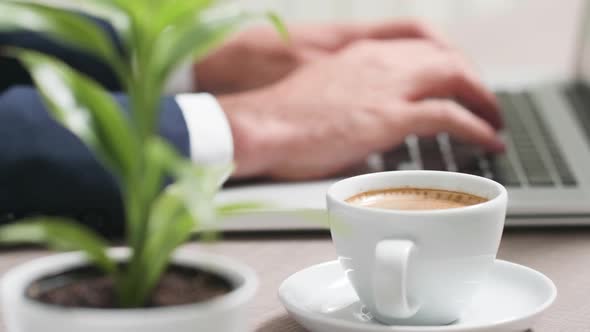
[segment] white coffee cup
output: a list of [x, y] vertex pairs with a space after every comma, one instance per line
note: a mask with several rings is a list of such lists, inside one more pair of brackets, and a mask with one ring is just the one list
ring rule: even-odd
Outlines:
[[[507, 191], [501, 184], [486, 178], [450, 172], [426, 171], [394, 171], [362, 175], [342, 180], [332, 185], [327, 193], [327, 203], [331, 221], [331, 234], [342, 266], [361, 301], [375, 318], [384, 324], [409, 325], [444, 325], [457, 320], [470, 303], [472, 297], [487, 276], [495, 260], [503, 229], [507, 204]], [[439, 189], [462, 192], [486, 198], [486, 202], [465, 207], [437, 210], [419, 210], [415, 211], [370, 208], [346, 203], [346, 199], [365, 191], [405, 187]]]

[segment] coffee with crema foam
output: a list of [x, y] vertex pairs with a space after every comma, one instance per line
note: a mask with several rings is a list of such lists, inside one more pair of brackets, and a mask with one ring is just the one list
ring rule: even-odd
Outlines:
[[364, 192], [353, 196], [345, 201], [354, 205], [372, 208], [399, 210], [438, 210], [465, 207], [485, 202], [488, 199], [468, 193], [426, 188], [394, 188]]

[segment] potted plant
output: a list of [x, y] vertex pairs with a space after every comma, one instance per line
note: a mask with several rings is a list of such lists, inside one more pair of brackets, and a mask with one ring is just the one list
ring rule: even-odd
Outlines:
[[[13, 269], [5, 275], [2, 284], [3, 313], [9, 332], [50, 331], [72, 332], [111, 331], [244, 331], [244, 306], [255, 293], [256, 277], [250, 269], [228, 259], [202, 253], [196, 255], [176, 250], [197, 228], [210, 229], [217, 216], [254, 207], [247, 203], [216, 207], [213, 198], [232, 167], [201, 167], [187, 160], [155, 132], [160, 98], [167, 79], [179, 65], [190, 58], [200, 58], [245, 20], [255, 16], [227, 6], [218, 6], [215, 0], [115, 0], [59, 1], [5, 0], [0, 3], [0, 32], [27, 29], [44, 33], [58, 42], [82, 49], [97, 56], [113, 68], [130, 98], [130, 116], [125, 116], [120, 107], [99, 84], [54, 58], [31, 50], [17, 49], [2, 50], [18, 58], [28, 70], [53, 117], [82, 140], [119, 182], [125, 207], [126, 227], [125, 248], [108, 249], [108, 241], [75, 221], [52, 217], [22, 220], [0, 228], [0, 243], [35, 243], [73, 252], [38, 259]], [[123, 47], [119, 47], [93, 22], [83, 13], [109, 21], [116, 31]], [[276, 16], [267, 14], [283, 35], [286, 31]], [[173, 183], [163, 188], [164, 178], [171, 178]]]

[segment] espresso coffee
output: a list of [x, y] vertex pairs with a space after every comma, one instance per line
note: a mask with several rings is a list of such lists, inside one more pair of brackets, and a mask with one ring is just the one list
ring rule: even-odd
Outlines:
[[409, 188], [395, 188], [363, 192], [347, 199], [346, 202], [354, 205], [372, 208], [390, 209], [397, 210], [435, 210], [457, 208], [478, 204], [487, 201], [487, 199], [469, 193], [425, 188]]

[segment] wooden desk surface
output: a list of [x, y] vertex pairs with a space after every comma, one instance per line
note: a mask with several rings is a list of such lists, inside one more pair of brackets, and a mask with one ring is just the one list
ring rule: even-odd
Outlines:
[[[538, 322], [534, 327], [534, 332], [590, 332], [590, 228], [554, 229], [508, 229], [504, 235], [499, 254], [499, 258], [526, 265], [543, 272], [554, 281], [558, 289], [558, 297], [555, 303]], [[304, 332], [305, 330], [289, 317], [279, 302], [276, 293], [281, 282], [291, 274], [309, 265], [335, 259], [335, 252], [327, 234], [266, 234], [262, 235], [230, 235], [218, 243], [205, 245], [190, 243], [189, 248], [196, 250], [204, 250], [229, 256], [247, 263], [258, 272], [261, 283], [256, 299], [250, 308], [251, 326], [254, 332]], [[0, 273], [17, 264], [49, 253], [41, 250], [13, 250], [0, 253]], [[4, 331], [1, 322], [0, 331]]]

